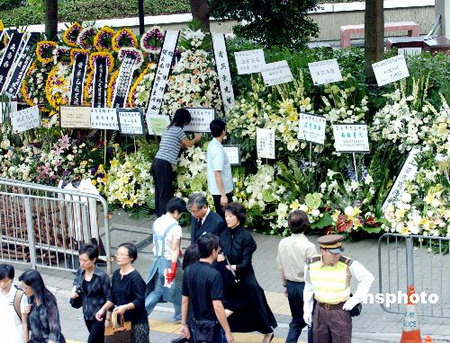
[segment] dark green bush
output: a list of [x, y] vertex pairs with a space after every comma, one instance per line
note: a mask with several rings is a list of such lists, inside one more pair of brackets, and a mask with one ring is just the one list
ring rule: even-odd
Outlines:
[[21, 5], [19, 0], [0, 0], [0, 10], [10, 10], [14, 8], [18, 7]]

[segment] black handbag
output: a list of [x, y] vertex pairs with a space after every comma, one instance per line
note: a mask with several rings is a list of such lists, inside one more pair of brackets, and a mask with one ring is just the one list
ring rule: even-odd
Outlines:
[[195, 341], [197, 342], [208, 343], [213, 343], [214, 341], [214, 336], [216, 324], [216, 322], [212, 320], [195, 320]]
[[83, 299], [82, 294], [83, 294], [82, 290], [80, 286], [77, 286], [76, 292], [79, 296], [78, 298], [72, 299], [71, 297], [70, 302], [70, 304], [73, 308], [77, 309], [82, 307], [83, 305]]
[[353, 307], [349, 312], [351, 317], [355, 317], [360, 315], [362, 310], [362, 305], [363, 304], [359, 303]]

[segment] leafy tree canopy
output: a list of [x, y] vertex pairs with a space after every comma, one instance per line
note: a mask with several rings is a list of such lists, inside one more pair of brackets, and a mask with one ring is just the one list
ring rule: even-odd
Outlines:
[[231, 19], [239, 21], [241, 24], [235, 27], [235, 34], [262, 44], [267, 47], [278, 46], [284, 46], [294, 49], [298, 49], [305, 46], [310, 37], [316, 37], [318, 33], [318, 25], [311, 20], [308, 16], [308, 11], [315, 9], [319, 0], [208, 0], [212, 16], [216, 18], [225, 19]]

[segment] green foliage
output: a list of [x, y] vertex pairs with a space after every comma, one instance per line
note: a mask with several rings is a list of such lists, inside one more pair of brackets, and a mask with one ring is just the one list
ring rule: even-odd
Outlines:
[[[75, 21], [91, 21], [101, 19], [132, 17], [138, 16], [138, 4], [137, 0], [126, 1], [118, 0], [73, 0], [69, 1], [58, 1], [58, 20], [70, 22]], [[13, 26], [39, 24], [44, 23], [44, 11], [40, 8], [38, 3], [34, 4], [27, 3], [29, 5], [20, 7], [9, 10], [0, 10], [0, 16], [6, 26]], [[189, 0], [159, 0], [161, 1], [144, 0], [144, 5], [145, 15], [156, 15], [178, 13], [186, 13], [190, 12]], [[37, 2], [42, 2], [42, 0], [30, 0]]]
[[245, 1], [239, 0], [209, 0], [211, 15], [216, 18], [236, 20], [240, 22], [244, 21], [246, 23], [236, 26], [234, 32], [239, 36], [250, 39], [267, 47], [282, 46], [297, 49], [305, 47], [310, 37], [316, 37], [318, 33], [318, 27], [308, 15], [308, 11], [312, 10], [316, 8], [317, 0], [250, 0]]
[[20, 2], [16, 0], [1, 0], [0, 3], [0, 10], [10, 10], [19, 6], [20, 6]]

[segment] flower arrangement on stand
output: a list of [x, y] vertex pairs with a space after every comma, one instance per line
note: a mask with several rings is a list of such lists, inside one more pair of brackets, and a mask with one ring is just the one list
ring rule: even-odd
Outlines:
[[[216, 109], [216, 115], [222, 116], [222, 102], [220, 92], [218, 86], [218, 77], [214, 67], [214, 62], [211, 54], [204, 50], [196, 48], [194, 49], [188, 49], [182, 52], [180, 59], [173, 69], [172, 73], [169, 77], [168, 86], [164, 96], [164, 100], [162, 108], [162, 113], [170, 114], [174, 113], [177, 109], [185, 107], [207, 107]], [[188, 29], [182, 31], [182, 38], [180, 44], [186, 46], [197, 46], [206, 36], [202, 33]]]
[[93, 50], [95, 46], [94, 45], [95, 38], [97, 34], [97, 29], [93, 27], [87, 27], [83, 29], [82, 29], [77, 38], [77, 43], [80, 48], [88, 50]]
[[71, 47], [77, 47], [77, 40], [79, 35], [82, 30], [82, 26], [77, 22], [75, 22], [72, 24], [64, 31], [63, 36], [63, 42], [67, 45]]
[[94, 46], [97, 50], [98, 51], [108, 51], [112, 50], [112, 40], [115, 34], [115, 32], [112, 28], [108, 27], [102, 27], [97, 33], [94, 38]]
[[[184, 150], [179, 159], [179, 162], [177, 166], [177, 175], [178, 195], [186, 198], [191, 194], [195, 192], [200, 192], [207, 193], [206, 157], [206, 153], [200, 146], [193, 146]], [[210, 198], [212, 205], [212, 197], [208, 194]]]

